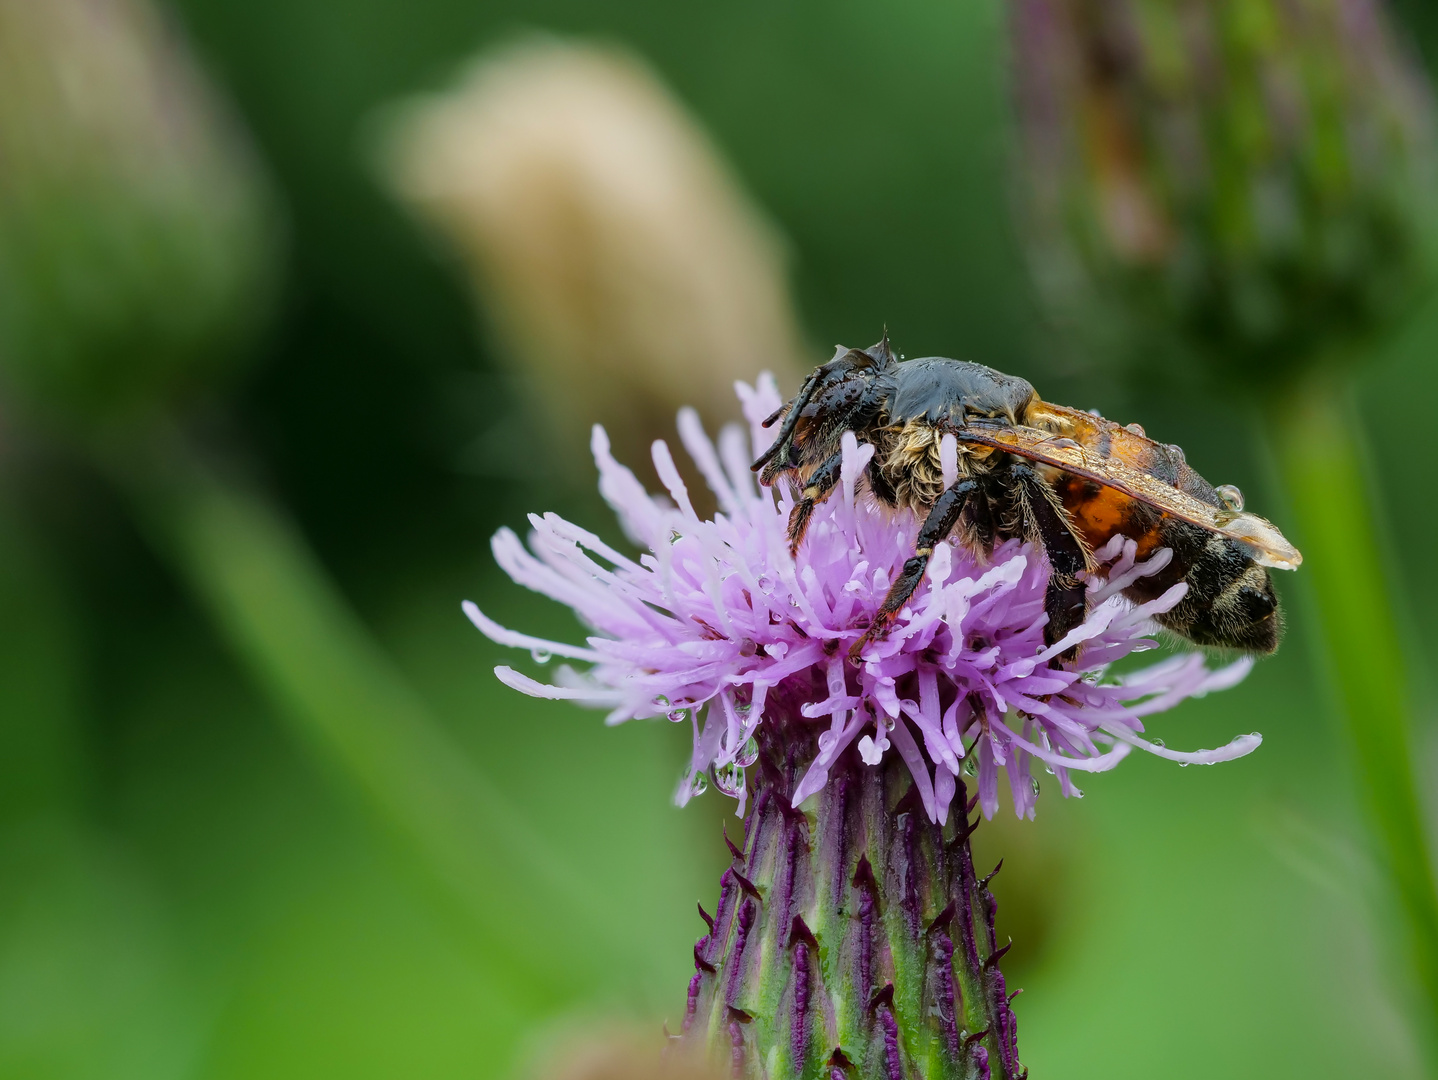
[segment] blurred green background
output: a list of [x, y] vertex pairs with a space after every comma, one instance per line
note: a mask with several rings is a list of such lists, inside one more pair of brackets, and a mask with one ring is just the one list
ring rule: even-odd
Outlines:
[[[259, 488], [287, 510], [349, 600], [462, 749], [605, 902], [605, 919], [643, 928], [657, 974], [602, 980], [558, 1004], [520, 994], [395, 836], [288, 727], [161, 560], [93, 459], [0, 406], [0, 1076], [24, 1077], [518, 1077], [568, 1032], [616, 1020], [649, 1034], [680, 1017], [690, 949], [722, 868], [721, 800], [711, 794], [681, 813], [669, 801], [688, 748], [688, 731], [654, 724], [604, 730], [598, 716], [508, 692], [490, 674], [502, 653], [467, 626], [457, 605], [469, 596], [500, 621], [534, 633], [579, 634], [564, 612], [537, 606], [492, 565], [488, 536], [546, 508], [611, 533], [582, 456], [535, 475], [504, 476], [476, 461], [475, 445], [524, 409], [454, 260], [386, 191], [374, 150], [393, 103], [447, 86], [474, 51], [536, 29], [621, 44], [649, 62], [705, 127], [780, 234], [814, 363], [836, 342], [866, 345], [886, 326], [902, 351], [973, 359], [1031, 378], [1046, 397], [1142, 424], [1282, 526], [1286, 516], [1244, 405], [1157, 379], [1121, 384], [1085, 368], [1043, 325], [1017, 237], [1003, 9], [997, 1], [857, 3], [466, 2], [450, 0], [184, 0], [173, 6], [210, 78], [230, 97], [275, 191], [288, 234], [274, 316], [251, 343], [253, 362], [214, 421]], [[1215, 769], [1183, 769], [1144, 756], [1088, 783], [1084, 802], [1042, 798], [1037, 823], [986, 826], [978, 843], [1009, 860], [997, 883], [1024, 1056], [1036, 1077], [1414, 1076], [1419, 1068], [1385, 956], [1342, 735], [1311, 659], [1301, 578], [1283, 578], [1291, 636], [1240, 688], [1160, 717], [1150, 730], [1174, 746], [1208, 746], [1257, 728], [1266, 740], [1253, 757]], [[1437, 782], [1428, 658], [1438, 644], [1438, 512], [1425, 435], [1438, 406], [1438, 306], [1428, 305], [1363, 374], [1372, 475], [1390, 512], [1391, 573], [1407, 606], [1423, 787]], [[520, 921], [531, 900], [500, 861], [484, 866], [485, 889]], [[1438, 50], [1438, 16], [1415, 1], [1399, 9], [1420, 46]], [[553, 929], [577, 953], [593, 951], [592, 933]]]

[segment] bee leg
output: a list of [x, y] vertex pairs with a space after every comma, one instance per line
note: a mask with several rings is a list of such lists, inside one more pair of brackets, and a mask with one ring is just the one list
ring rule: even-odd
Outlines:
[[809, 375], [792, 401], [778, 409], [763, 422], [762, 427], [770, 427], [788, 409], [784, 422], [771, 445], [751, 466], [752, 471], [757, 472], [778, 455], [783, 454], [777, 463], [781, 467], [787, 463], [788, 444], [801, 413], [812, 397], [825, 373], [825, 366], [819, 366]]
[[934, 548], [950, 533], [968, 506], [976, 501], [982, 502], [980, 482], [973, 479], [963, 479], [945, 490], [934, 503], [918, 535], [915, 554], [906, 561], [899, 576], [893, 584], [865, 634], [850, 650], [850, 659], [858, 663], [865, 647], [872, 641], [880, 639], [885, 635], [892, 620], [908, 601], [921, 583]]
[[803, 489], [801, 501], [797, 503], [791, 512], [788, 528], [788, 532], [791, 554], [796, 554], [807, 530], [809, 521], [815, 506], [829, 496], [841, 477], [844, 454], [840, 451], [833, 454], [816, 469]]
[[[1050, 646], [1059, 641], [1082, 622], [1086, 615], [1086, 586], [1077, 576], [1089, 567], [1088, 555], [1052, 488], [1028, 465], [1016, 464], [1009, 470], [1014, 486], [1021, 525], [1026, 536], [1043, 547], [1051, 569], [1045, 600], [1045, 610], [1050, 619], [1044, 629], [1045, 644]], [[1049, 662], [1051, 667], [1072, 659], [1077, 651], [1076, 645]]]

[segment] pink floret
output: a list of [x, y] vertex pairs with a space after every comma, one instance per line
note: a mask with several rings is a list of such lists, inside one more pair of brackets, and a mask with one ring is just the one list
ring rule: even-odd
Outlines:
[[[981, 808], [988, 817], [998, 809], [999, 771], [1006, 773], [1017, 814], [1032, 818], [1037, 790], [1032, 774], [1034, 759], [1055, 775], [1064, 795], [1079, 794], [1070, 774], [1110, 770], [1135, 747], [1181, 763], [1214, 763], [1245, 755], [1260, 745], [1259, 735], [1242, 735], [1221, 748], [1183, 754], [1142, 738], [1143, 717], [1241, 680], [1252, 665], [1246, 658], [1214, 671], [1197, 652], [1174, 656], [1118, 678], [1107, 673], [1114, 660], [1156, 646], [1154, 617], [1179, 603], [1187, 586], [1179, 584], [1148, 605], [1135, 606], [1118, 594], [1126, 585], [1167, 565], [1168, 551], [1136, 564], [1134, 545], [1119, 538], [1097, 555], [1104, 574], [1090, 585], [1089, 618], [1061, 642], [1045, 648], [1043, 600], [1049, 571], [1042, 554], [1015, 541], [1002, 545], [985, 564], [957, 544], [940, 544], [930, 562], [926, 579], [884, 639], [868, 645], [858, 666], [846, 660], [914, 546], [919, 523], [911, 515], [882, 509], [865, 493], [861, 478], [871, 450], [846, 434], [841, 489], [817, 509], [796, 559], [785, 542], [791, 495], [756, 487], [749, 465], [773, 437], [758, 423], [782, 403], [772, 379], [762, 375], [756, 387], [737, 386], [752, 433], [726, 427], [715, 447], [690, 409], [679, 414], [680, 439], [718, 499], [713, 519], [700, 519], [665, 443], [655, 442], [652, 458], [670, 499], [655, 498], [612, 456], [604, 430], [595, 427], [592, 444], [602, 491], [631, 540], [647, 551], [636, 560], [555, 515], [533, 516], [528, 547], [508, 528], [493, 538], [494, 557], [516, 582], [569, 606], [595, 632], [582, 648], [505, 630], [466, 601], [465, 612], [482, 632], [502, 644], [581, 661], [583, 671], [562, 665], [549, 685], [502, 665], [496, 676], [524, 693], [608, 709], [607, 723], [659, 716], [693, 725], [693, 753], [675, 800], [682, 805], [711, 778], [744, 807], [744, 768], [753, 762], [753, 736], [760, 723], [825, 725], [817, 758], [794, 794], [795, 806], [824, 787], [829, 768], [851, 744], [869, 765], [897, 752], [907, 764], [932, 820], [946, 821], [960, 768], [976, 771]], [[1048, 660], [1080, 643], [1077, 665], [1054, 670]]]

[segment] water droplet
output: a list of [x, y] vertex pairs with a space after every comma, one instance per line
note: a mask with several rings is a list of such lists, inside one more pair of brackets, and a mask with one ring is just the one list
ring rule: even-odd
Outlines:
[[539, 664], [546, 664], [552, 659], [552, 654], [548, 649], [536, 648], [531, 649], [532, 660]]
[[756, 643], [750, 638], [746, 637], [741, 640], [739, 650], [739, 654], [744, 657], [751, 657], [756, 654], [758, 647]]
[[1131, 423], [1125, 426], [1126, 430], [1141, 437], [1146, 437], [1146, 430], [1138, 423]]
[[1039, 796], [1041, 788], [1039, 780], [1035, 777], [1030, 777], [1030, 785], [1033, 796]]
[[688, 719], [688, 709], [679, 708], [668, 712], [667, 717], [669, 721], [676, 723], [682, 722]]
[[1231, 510], [1240, 511], [1244, 509], [1245, 502], [1243, 494], [1238, 487], [1228, 484], [1218, 486], [1215, 490], [1220, 500]]
[[977, 776], [978, 770], [976, 761], [971, 757], [964, 760], [963, 771], [967, 776], [972, 777]]
[[1180, 768], [1187, 768], [1190, 763], [1185, 761], [1183, 762], [1179, 762], [1178, 764]]
[[702, 770], [692, 775], [690, 782], [690, 793], [691, 797], [697, 797], [703, 794], [708, 789], [709, 781], [707, 773]]
[[671, 530], [669, 541], [671, 546], [677, 543], [682, 537], [681, 533], [676, 530]]
[[1166, 744], [1164, 740], [1160, 739], [1154, 739], [1152, 745], [1161, 749], [1166, 749]]
[[1045, 772], [1049, 775], [1056, 775], [1056, 774], [1052, 766], [1048, 765], [1045, 765]]
[[757, 760], [759, 753], [759, 748], [756, 739], [751, 736], [747, 740], [735, 759], [739, 765], [746, 768], [753, 765]]
[[659, 708], [665, 708], [670, 704], [670, 700], [667, 696], [660, 694], [653, 699], [653, 704]]
[[767, 594], [771, 593], [774, 587], [773, 581], [767, 575], [761, 575], [756, 582], [760, 591]]
[[716, 767], [714, 771], [714, 778], [716, 786], [722, 793], [731, 797], [736, 797], [743, 792], [745, 781], [745, 769], [736, 763], [731, 763], [727, 765]]

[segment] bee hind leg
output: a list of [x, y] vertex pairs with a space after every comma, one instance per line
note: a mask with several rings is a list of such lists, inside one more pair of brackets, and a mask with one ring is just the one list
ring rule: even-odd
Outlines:
[[[1050, 564], [1050, 576], [1046, 591], [1045, 610], [1049, 618], [1044, 630], [1045, 645], [1052, 646], [1082, 623], [1087, 613], [1086, 584], [1077, 576], [1091, 566], [1088, 552], [1074, 531], [1067, 514], [1050, 486], [1029, 465], [1017, 464], [1010, 468], [1020, 522], [1024, 536], [1042, 547]], [[1075, 645], [1050, 661], [1050, 667], [1073, 659], [1077, 652]]]
[[934, 548], [948, 536], [968, 507], [982, 504], [987, 510], [979, 480], [964, 479], [947, 488], [934, 503], [918, 535], [915, 554], [906, 561], [899, 576], [892, 585], [866, 633], [850, 650], [850, 659], [857, 663], [868, 644], [883, 637], [893, 619], [909, 600], [922, 581]]

